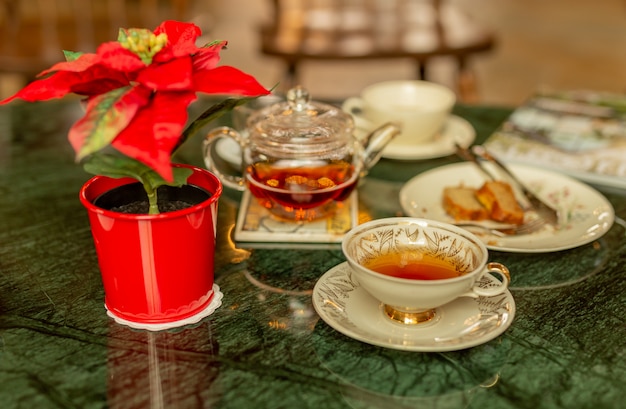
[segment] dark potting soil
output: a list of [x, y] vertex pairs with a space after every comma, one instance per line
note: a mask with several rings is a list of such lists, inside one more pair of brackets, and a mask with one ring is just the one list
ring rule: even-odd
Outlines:
[[[149, 203], [146, 201], [136, 201], [123, 205], [114, 207], [109, 209], [116, 212], [123, 213], [144, 214], [149, 212]], [[160, 213], [170, 212], [172, 211], [181, 210], [192, 206], [193, 204], [187, 202], [181, 201], [173, 201], [175, 202], [162, 203], [158, 203]]]
[[[104, 209], [122, 213], [137, 214], [147, 214], [149, 209], [149, 204], [146, 193], [143, 187], [140, 183], [130, 183], [116, 188], [104, 193], [94, 200], [94, 205]], [[207, 200], [211, 196], [209, 192], [199, 186], [191, 185], [185, 185], [181, 187], [162, 186], [157, 189], [157, 195], [158, 199], [157, 204], [161, 213], [184, 209]]]

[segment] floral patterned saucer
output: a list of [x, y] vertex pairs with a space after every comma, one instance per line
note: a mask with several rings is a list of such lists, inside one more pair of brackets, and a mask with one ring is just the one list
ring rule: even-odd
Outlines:
[[[347, 263], [342, 263], [326, 272], [317, 282], [313, 291], [313, 306], [322, 319], [331, 327], [349, 337], [370, 344], [388, 348], [409, 351], [433, 352], [459, 350], [476, 346], [488, 342], [503, 333], [511, 324], [515, 314], [515, 303], [509, 290], [497, 296], [476, 298], [462, 297], [450, 303], [438, 308], [436, 320], [424, 324], [412, 325], [399, 324], [386, 317], [382, 309], [382, 304], [365, 291], [352, 276], [351, 270]], [[487, 274], [484, 279], [486, 285], [497, 278]]]

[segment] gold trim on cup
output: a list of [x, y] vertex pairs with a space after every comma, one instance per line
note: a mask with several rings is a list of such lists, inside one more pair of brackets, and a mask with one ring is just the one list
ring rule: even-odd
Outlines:
[[429, 322], [436, 317], [436, 313], [435, 309], [419, 310], [418, 311], [412, 310], [404, 310], [385, 304], [384, 305], [384, 309], [385, 315], [393, 321], [396, 322], [407, 325], [417, 325]]
[[506, 266], [500, 263], [496, 262], [489, 262], [487, 265], [487, 269], [491, 271], [495, 271], [494, 270], [498, 272], [507, 278], [510, 284], [511, 278], [510, 272], [509, 270]]

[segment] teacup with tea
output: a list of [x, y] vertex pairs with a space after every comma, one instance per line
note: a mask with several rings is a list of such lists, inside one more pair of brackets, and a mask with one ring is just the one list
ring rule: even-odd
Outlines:
[[[385, 314], [394, 321], [406, 324], [420, 324], [437, 319], [437, 308], [461, 297], [495, 296], [506, 291], [510, 280], [510, 273], [503, 264], [488, 261], [488, 252], [484, 244], [474, 234], [450, 224], [412, 217], [399, 217], [373, 220], [357, 226], [347, 233], [342, 242], [342, 249], [355, 278], [362, 287], [381, 303]], [[496, 274], [500, 279], [489, 279], [488, 274]]]

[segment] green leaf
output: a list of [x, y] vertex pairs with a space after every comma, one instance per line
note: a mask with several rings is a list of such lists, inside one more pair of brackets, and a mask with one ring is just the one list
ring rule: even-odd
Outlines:
[[77, 60], [82, 54], [83, 56], [83, 52], [77, 52], [65, 50], [63, 50], [63, 51], [66, 61], [71, 62]]
[[223, 42], [225, 40], [214, 40], [210, 42], [205, 44], [203, 47], [205, 48], [209, 48], [213, 46], [217, 45]]
[[[188, 139], [203, 127], [212, 121], [217, 119], [225, 113], [230, 111], [236, 107], [244, 104], [259, 97], [260, 96], [254, 96], [252, 97], [228, 98], [218, 103], [213, 105], [206, 110], [197, 118], [184, 130], [180, 139], [172, 151], [174, 153]], [[273, 91], [278, 85], [277, 83], [269, 92]]]
[[83, 164], [85, 171], [94, 174], [117, 178], [129, 177], [137, 180], [143, 184], [146, 192], [154, 192], [159, 186], [166, 185], [180, 187], [187, 183], [187, 179], [192, 173], [192, 169], [175, 167], [173, 170], [174, 180], [170, 183], [164, 179], [157, 173], [147, 166], [140, 162], [122, 155], [117, 155], [110, 153], [97, 153], [90, 156], [84, 160]]
[[149, 97], [131, 86], [124, 86], [94, 97], [89, 101], [85, 115], [73, 125], [69, 134], [69, 138], [73, 146], [77, 147], [77, 159], [81, 159], [108, 146], [130, 122], [141, 107], [147, 103]]
[[139, 162], [124, 156], [100, 153], [101, 154], [94, 154], [85, 159], [83, 162], [84, 169], [88, 172], [97, 175], [101, 175], [116, 178], [130, 177], [138, 180], [142, 182], [142, 175], [145, 171], [146, 166]]
[[111, 154], [97, 153], [88, 157], [83, 163], [85, 170], [90, 173], [116, 178], [130, 177], [139, 181], [143, 186], [149, 201], [149, 214], [159, 214], [157, 192], [157, 188], [163, 185], [180, 187], [186, 184], [187, 180], [193, 171], [188, 168], [183, 168], [175, 167], [173, 170], [173, 181], [169, 182], [164, 179], [149, 167], [135, 160], [125, 156]]
[[159, 174], [155, 172], [150, 169], [150, 170], [143, 174], [144, 184], [148, 184], [150, 186], [154, 189], [158, 188], [159, 186], [166, 185], [180, 187], [186, 184], [189, 177], [193, 171], [188, 168], [182, 168], [175, 167], [173, 170], [173, 181], [169, 182], [162, 178]]
[[228, 98], [210, 107], [197, 118], [184, 130], [182, 135], [176, 146], [174, 147], [173, 152], [175, 152], [186, 140], [192, 136], [204, 126], [214, 120], [236, 107], [244, 104], [251, 100], [258, 98], [256, 97], [243, 97], [241, 98]]
[[128, 37], [127, 32], [125, 29], [121, 28], [118, 31], [118, 36], [117, 41], [121, 43], [127, 40]]

